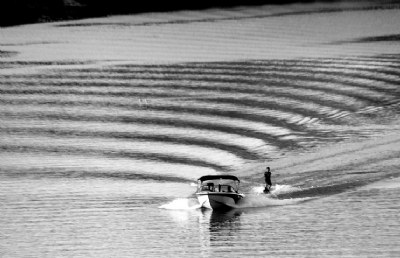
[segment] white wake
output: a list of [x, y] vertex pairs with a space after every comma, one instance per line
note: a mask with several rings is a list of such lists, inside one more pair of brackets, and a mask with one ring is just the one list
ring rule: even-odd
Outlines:
[[[259, 207], [278, 206], [298, 204], [311, 198], [302, 198], [280, 199], [277, 198], [277, 195], [287, 193], [289, 193], [301, 190], [299, 187], [295, 187], [288, 185], [279, 185], [277, 184], [271, 188], [271, 194], [263, 194], [264, 186], [257, 186], [252, 188], [249, 193], [245, 194], [245, 197], [239, 202], [235, 208], [252, 208]], [[179, 198], [171, 201], [171, 202], [162, 205], [158, 208], [172, 210], [193, 210], [201, 208], [201, 206], [196, 199], [192, 198]]]
[[201, 206], [196, 199], [190, 198], [178, 198], [166, 204], [160, 206], [159, 208], [163, 209], [174, 210], [190, 210], [199, 209]]

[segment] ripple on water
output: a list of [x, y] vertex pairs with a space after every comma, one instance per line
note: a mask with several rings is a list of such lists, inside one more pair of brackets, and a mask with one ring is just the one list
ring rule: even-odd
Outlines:
[[[395, 56], [391, 58], [355, 57], [344, 59], [326, 58], [283, 60], [260, 60], [256, 61], [145, 65], [130, 64], [86, 67], [82, 64], [55, 70], [45, 69], [32, 74], [0, 75], [2, 96], [0, 103], [3, 111], [1, 115], [4, 140], [1, 147], [8, 167], [21, 167], [17, 157], [24, 157], [26, 166], [59, 168], [65, 166], [75, 168], [121, 171], [132, 170], [154, 174], [166, 174], [186, 177], [203, 173], [227, 172], [239, 168], [250, 161], [272, 158], [280, 152], [309, 146], [319, 142], [350, 138], [354, 135], [371, 133], [349, 129], [360, 119], [373, 122], [372, 115], [397, 106], [385, 103], [397, 103], [396, 86], [400, 72], [396, 65], [399, 58]], [[42, 161], [45, 156], [51, 161]]]

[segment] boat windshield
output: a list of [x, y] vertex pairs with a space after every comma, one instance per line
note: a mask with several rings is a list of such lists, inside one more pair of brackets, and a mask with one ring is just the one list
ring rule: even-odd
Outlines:
[[207, 181], [199, 182], [198, 187], [198, 191], [202, 191], [219, 192], [225, 192], [230, 193], [228, 192], [233, 192], [237, 193], [239, 189], [239, 182], [231, 180], [209, 180], [211, 181]]

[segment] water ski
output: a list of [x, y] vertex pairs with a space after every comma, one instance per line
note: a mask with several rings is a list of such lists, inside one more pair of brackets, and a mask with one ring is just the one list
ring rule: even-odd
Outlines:
[[271, 192], [270, 191], [268, 187], [266, 186], [263, 191], [266, 195], [267, 194]]

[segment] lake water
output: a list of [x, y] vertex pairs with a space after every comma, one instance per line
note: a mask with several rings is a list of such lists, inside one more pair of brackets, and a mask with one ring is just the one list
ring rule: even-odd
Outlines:
[[[388, 180], [377, 185], [351, 190], [341, 194], [310, 199], [294, 200], [270, 203], [262, 196], [252, 196], [260, 203], [264, 202], [265, 207], [239, 209], [224, 213], [218, 213], [206, 210], [190, 209], [196, 200], [179, 199], [169, 203], [171, 208], [180, 209], [160, 209], [159, 206], [170, 201], [180, 184], [159, 183], [168, 197], [157, 194], [142, 194], [134, 190], [137, 182], [105, 179], [89, 180], [80, 179], [70, 180], [21, 179], [3, 181], [9, 194], [2, 212], [2, 233], [2, 250], [4, 257], [51, 256], [99, 256], [103, 257], [114, 256], [146, 257], [173, 256], [231, 257], [240, 255], [286, 257], [290, 256], [303, 257], [315, 256], [348, 257], [366, 257], [379, 256], [396, 257], [400, 251], [397, 240], [400, 233], [398, 225], [400, 203], [398, 197], [400, 192], [399, 181]], [[16, 185], [24, 187], [24, 191], [14, 189]]]
[[[61, 23], [32, 25], [0, 29], [0, 219], [0, 257], [159, 257], [163, 256], [238, 257], [400, 257], [400, 199], [400, 140], [399, 107], [400, 59], [398, 5], [369, 3], [361, 7], [343, 4], [340, 10], [328, 4], [298, 5], [295, 12], [288, 7], [235, 9], [230, 11], [213, 10], [191, 13], [126, 16]], [[246, 199], [237, 209], [224, 213], [200, 209], [194, 196], [196, 179], [204, 174], [236, 174], [241, 180]], [[274, 199], [260, 193], [263, 186], [262, 172], [266, 165], [272, 166]], [[354, 23], [340, 33], [322, 33], [321, 28], [332, 30], [352, 17]], [[290, 29], [272, 41], [267, 40], [280, 25], [285, 24]], [[294, 26], [296, 22], [308, 26], [298, 32]], [[264, 43], [280, 51], [263, 51]], [[233, 27], [242, 25], [236, 40]], [[179, 45], [182, 40], [186, 48], [179, 54]], [[202, 43], [211, 49], [201, 53]], [[224, 52], [225, 39], [229, 50]], [[215, 37], [211, 43], [206, 40]]]

